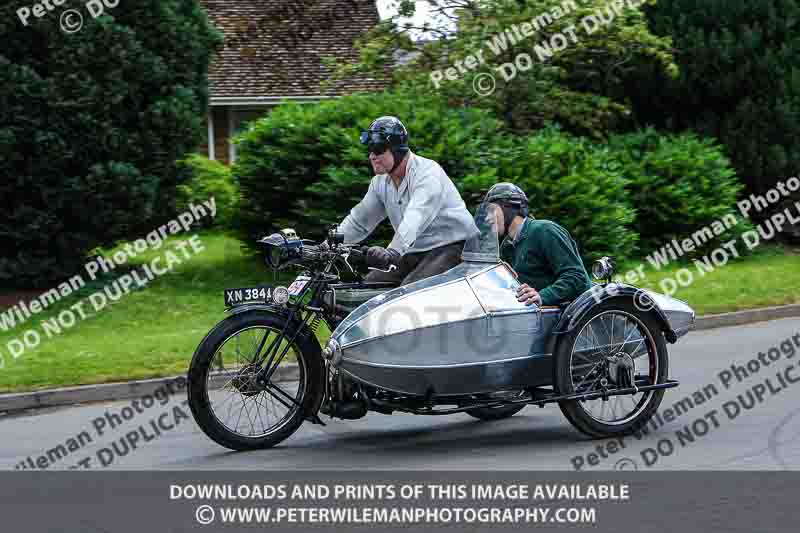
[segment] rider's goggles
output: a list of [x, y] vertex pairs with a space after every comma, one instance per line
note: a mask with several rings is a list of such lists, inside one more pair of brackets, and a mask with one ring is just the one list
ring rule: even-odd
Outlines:
[[368, 148], [368, 152], [377, 155], [381, 155], [389, 148], [388, 139], [386, 135], [380, 132], [374, 131], [363, 131], [360, 135], [360, 140], [361, 144], [366, 144]]

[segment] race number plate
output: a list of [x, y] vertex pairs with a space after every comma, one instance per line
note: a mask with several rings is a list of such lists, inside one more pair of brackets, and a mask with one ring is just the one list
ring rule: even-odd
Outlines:
[[224, 289], [224, 299], [226, 307], [230, 307], [252, 303], [268, 303], [272, 302], [272, 287], [264, 286], [259, 287], [255, 287], [231, 289]]
[[293, 283], [289, 286], [288, 291], [290, 296], [296, 296], [300, 294], [311, 278], [307, 276], [298, 276]]

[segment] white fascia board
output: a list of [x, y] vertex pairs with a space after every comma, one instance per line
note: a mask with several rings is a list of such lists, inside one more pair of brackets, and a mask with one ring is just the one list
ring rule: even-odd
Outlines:
[[337, 96], [333, 96], [309, 95], [310, 96], [262, 97], [211, 97], [209, 102], [211, 106], [253, 106], [278, 105], [285, 102], [306, 103], [317, 103], [322, 100], [337, 98]]

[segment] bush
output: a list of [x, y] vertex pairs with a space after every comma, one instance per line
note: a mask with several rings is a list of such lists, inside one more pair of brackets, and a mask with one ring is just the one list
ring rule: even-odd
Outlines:
[[[412, 151], [438, 161], [459, 189], [472, 212], [492, 185], [503, 180], [516, 183], [529, 194], [532, 215], [560, 223], [574, 236], [587, 263], [605, 254], [622, 261], [633, 258], [638, 251], [648, 253], [675, 238], [680, 239], [731, 212], [739, 186], [718, 146], [689, 134], [663, 137], [653, 130], [613, 137], [610, 143], [596, 144], [551, 126], [525, 137], [508, 134], [486, 111], [450, 108], [436, 96], [388, 94], [352, 96], [314, 106], [288, 105], [279, 107], [240, 136], [237, 162], [232, 171], [241, 186], [241, 202], [233, 225], [251, 250], [257, 237], [284, 227], [295, 227], [304, 238], [322, 239], [327, 226], [341, 221], [366, 192], [371, 174], [363, 147], [358, 142], [358, 132], [381, 114], [397, 114], [409, 127]], [[393, 232], [386, 222], [372, 239], [388, 240]], [[734, 237], [728, 232], [708, 243], [716, 245]]]
[[572, 136], [550, 126], [529, 137], [502, 139], [493, 149], [494, 164], [497, 170], [496, 176], [467, 178], [463, 184], [465, 193], [473, 198], [479, 198], [496, 182], [509, 181], [518, 185], [529, 195], [530, 214], [538, 218], [551, 220], [566, 228], [578, 243], [584, 262], [588, 264], [603, 255], [609, 255], [621, 261], [632, 256], [638, 236], [631, 227], [634, 217], [627, 198], [626, 182], [609, 150], [592, 144], [585, 139]]
[[[500, 131], [500, 123], [484, 111], [450, 108], [436, 95], [403, 95], [387, 92], [381, 94], [353, 95], [315, 105], [286, 104], [277, 108], [240, 135], [233, 173], [241, 188], [241, 204], [234, 222], [237, 233], [248, 248], [255, 249], [254, 242], [260, 236], [285, 227], [295, 227], [303, 238], [322, 239], [329, 225], [340, 222], [363, 196], [373, 175], [367, 159], [366, 149], [358, 141], [359, 132], [367, 128], [374, 118], [389, 114], [398, 116], [410, 131], [410, 148], [419, 155], [436, 160], [457, 184], [467, 176], [493, 173], [485, 151]], [[391, 238], [392, 231], [387, 221], [372, 237], [378, 240]]]
[[708, 251], [752, 228], [749, 222], [740, 217], [734, 207], [737, 197], [742, 188], [720, 146], [709, 139], [700, 139], [693, 133], [667, 135], [651, 128], [640, 132], [612, 137], [608, 143], [620, 165], [621, 171], [628, 181], [627, 191], [637, 216], [632, 227], [640, 236], [639, 247], [642, 252], [649, 253], [662, 247], [674, 239], [680, 242], [699, 230], [728, 215], [734, 215], [739, 224], [716, 236], [694, 252], [699, 255]]
[[207, 227], [214, 226], [224, 228], [228, 228], [236, 210], [239, 199], [238, 185], [233, 178], [229, 167], [217, 161], [210, 160], [199, 154], [192, 154], [184, 160], [178, 162], [179, 166], [190, 169], [191, 177], [188, 182], [178, 186], [177, 190], [176, 207], [182, 211], [188, 209], [188, 203], [199, 204], [207, 200], [214, 196], [217, 212], [214, 218], [203, 218], [203, 224]]
[[47, 286], [79, 271], [89, 250], [150, 230], [159, 218], [170, 214], [175, 189], [181, 177], [173, 162], [200, 145], [208, 96], [207, 72], [215, 44], [221, 40], [196, 0], [140, 0], [121, 3], [98, 18], [86, 19], [83, 29], [71, 35], [60, 29], [58, 16], [30, 17], [25, 27], [16, 15], [19, 2], [0, 2], [0, 33], [4, 44], [0, 53], [0, 179], [0, 285]]

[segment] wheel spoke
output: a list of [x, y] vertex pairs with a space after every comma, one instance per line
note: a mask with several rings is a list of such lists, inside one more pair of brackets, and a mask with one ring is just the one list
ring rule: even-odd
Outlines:
[[[609, 379], [609, 391], [613, 391], [617, 388], [602, 366], [605, 362], [607, 356], [622, 353], [632, 357], [634, 366], [633, 371], [634, 383], [638, 386], [651, 383], [650, 366], [645, 369], [647, 375], [642, 375], [641, 364], [637, 362], [645, 355], [648, 362], [644, 365], [653, 365], [653, 359], [657, 357], [657, 349], [647, 328], [638, 317], [622, 310], [608, 310], [600, 313], [590, 319], [583, 327], [575, 339], [569, 361], [569, 370], [574, 392], [580, 394], [597, 393], [601, 378], [605, 377]], [[615, 425], [625, 423], [641, 413], [652, 397], [654, 390], [623, 395], [615, 394], [611, 397], [576, 402], [588, 416], [602, 423]]]
[[248, 401], [249, 401], [247, 397], [243, 396], [243, 409], [246, 413], [247, 415], [248, 421], [250, 424], [250, 429], [251, 431], [247, 434], [251, 436], [253, 429], [254, 431], [253, 421], [251, 415], [250, 410], [248, 407]]
[[[601, 363], [602, 362], [597, 362], [599, 363], [595, 364], [591, 371], [587, 373], [583, 380], [576, 386], [573, 388], [578, 389], [585, 382], [588, 377]], [[596, 378], [599, 379], [599, 378], [600, 377]]]
[[262, 357], [266, 358], [271, 353], [273, 361], [270, 370], [274, 372], [282, 363], [289, 350], [293, 349], [299, 354], [297, 347], [292, 344], [281, 342], [280, 330], [263, 326], [254, 326], [234, 333], [224, 341], [210, 362], [214, 371], [208, 373], [207, 388], [211, 389], [212, 379], [216, 383], [223, 382], [217, 393], [209, 396], [209, 408], [215, 418], [230, 432], [246, 437], [257, 438], [266, 436], [277, 431], [295, 417], [301, 408], [305, 387], [302, 382], [305, 373], [302, 361], [299, 357], [301, 380], [294, 396], [289, 392], [296, 389], [292, 386], [288, 390], [269, 381], [265, 388], [255, 382], [258, 373], [257, 360]]

